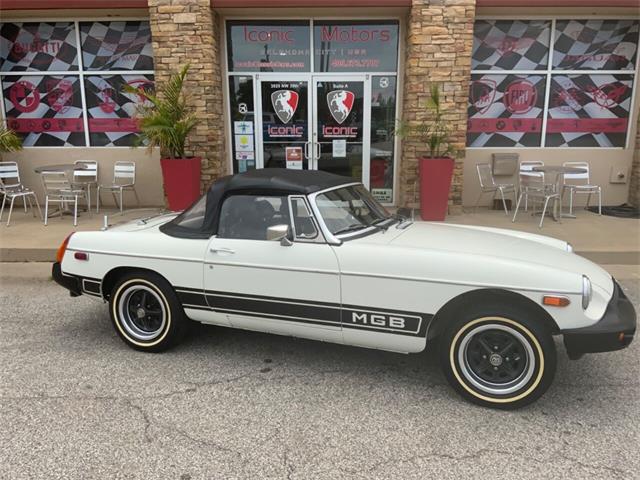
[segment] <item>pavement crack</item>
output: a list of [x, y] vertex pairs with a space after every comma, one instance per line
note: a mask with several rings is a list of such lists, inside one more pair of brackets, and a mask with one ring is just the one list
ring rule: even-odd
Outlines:
[[147, 443], [151, 443], [153, 440], [149, 432], [152, 422], [149, 416], [145, 410], [141, 406], [136, 404], [129, 399], [123, 399], [124, 403], [140, 414], [144, 422], [144, 438]]

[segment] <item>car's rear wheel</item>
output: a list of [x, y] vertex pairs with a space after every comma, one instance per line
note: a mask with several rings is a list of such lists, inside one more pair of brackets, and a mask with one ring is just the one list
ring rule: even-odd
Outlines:
[[440, 342], [440, 358], [443, 371], [449, 382], [462, 396], [475, 403], [485, 406], [504, 409], [515, 409], [535, 401], [546, 391], [552, 382], [556, 368], [556, 352], [553, 337], [541, 320], [527, 310], [500, 305], [487, 306], [459, 313], [446, 328]]
[[132, 272], [121, 277], [116, 283], [111, 292], [109, 305], [111, 318], [117, 333], [130, 347], [143, 351], [156, 352], [164, 351], [174, 345], [181, 337], [185, 321], [183, 311], [174, 291], [167, 281], [158, 275], [148, 272]]

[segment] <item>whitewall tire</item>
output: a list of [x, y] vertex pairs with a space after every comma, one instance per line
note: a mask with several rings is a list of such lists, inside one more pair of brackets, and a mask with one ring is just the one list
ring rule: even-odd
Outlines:
[[167, 281], [158, 275], [148, 272], [132, 272], [121, 277], [112, 289], [109, 304], [110, 314], [115, 330], [123, 341], [133, 348], [143, 351], [156, 352], [164, 351], [174, 345], [181, 337], [185, 321], [183, 311], [174, 291]]
[[527, 310], [501, 305], [475, 308], [468, 312], [460, 312], [456, 318], [451, 318], [440, 341], [440, 358], [443, 371], [449, 382], [463, 397], [477, 404], [494, 408], [507, 409], [519, 408], [536, 400], [549, 388], [556, 371], [556, 352], [553, 338], [541, 320]]

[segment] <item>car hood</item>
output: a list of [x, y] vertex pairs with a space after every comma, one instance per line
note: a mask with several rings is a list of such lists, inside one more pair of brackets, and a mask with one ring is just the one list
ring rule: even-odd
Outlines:
[[613, 284], [611, 276], [602, 268], [590, 261], [568, 251], [567, 242], [550, 237], [503, 229], [439, 223], [417, 222], [404, 230], [388, 243], [397, 247], [435, 250], [443, 252], [463, 252], [467, 254], [539, 265], [548, 268], [586, 275], [594, 284], [599, 286], [609, 294], [613, 293]]

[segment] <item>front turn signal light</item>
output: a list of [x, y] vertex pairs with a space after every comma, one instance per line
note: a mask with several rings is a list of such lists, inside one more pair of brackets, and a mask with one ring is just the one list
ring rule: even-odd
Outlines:
[[70, 239], [74, 232], [73, 232], [67, 236], [64, 240], [60, 246], [57, 251], [56, 258], [56, 262], [61, 263], [67, 248]]
[[547, 295], [543, 297], [543, 304], [549, 306], [560, 307], [564, 307], [569, 306], [570, 302], [569, 298], [562, 296], [557, 296]]

